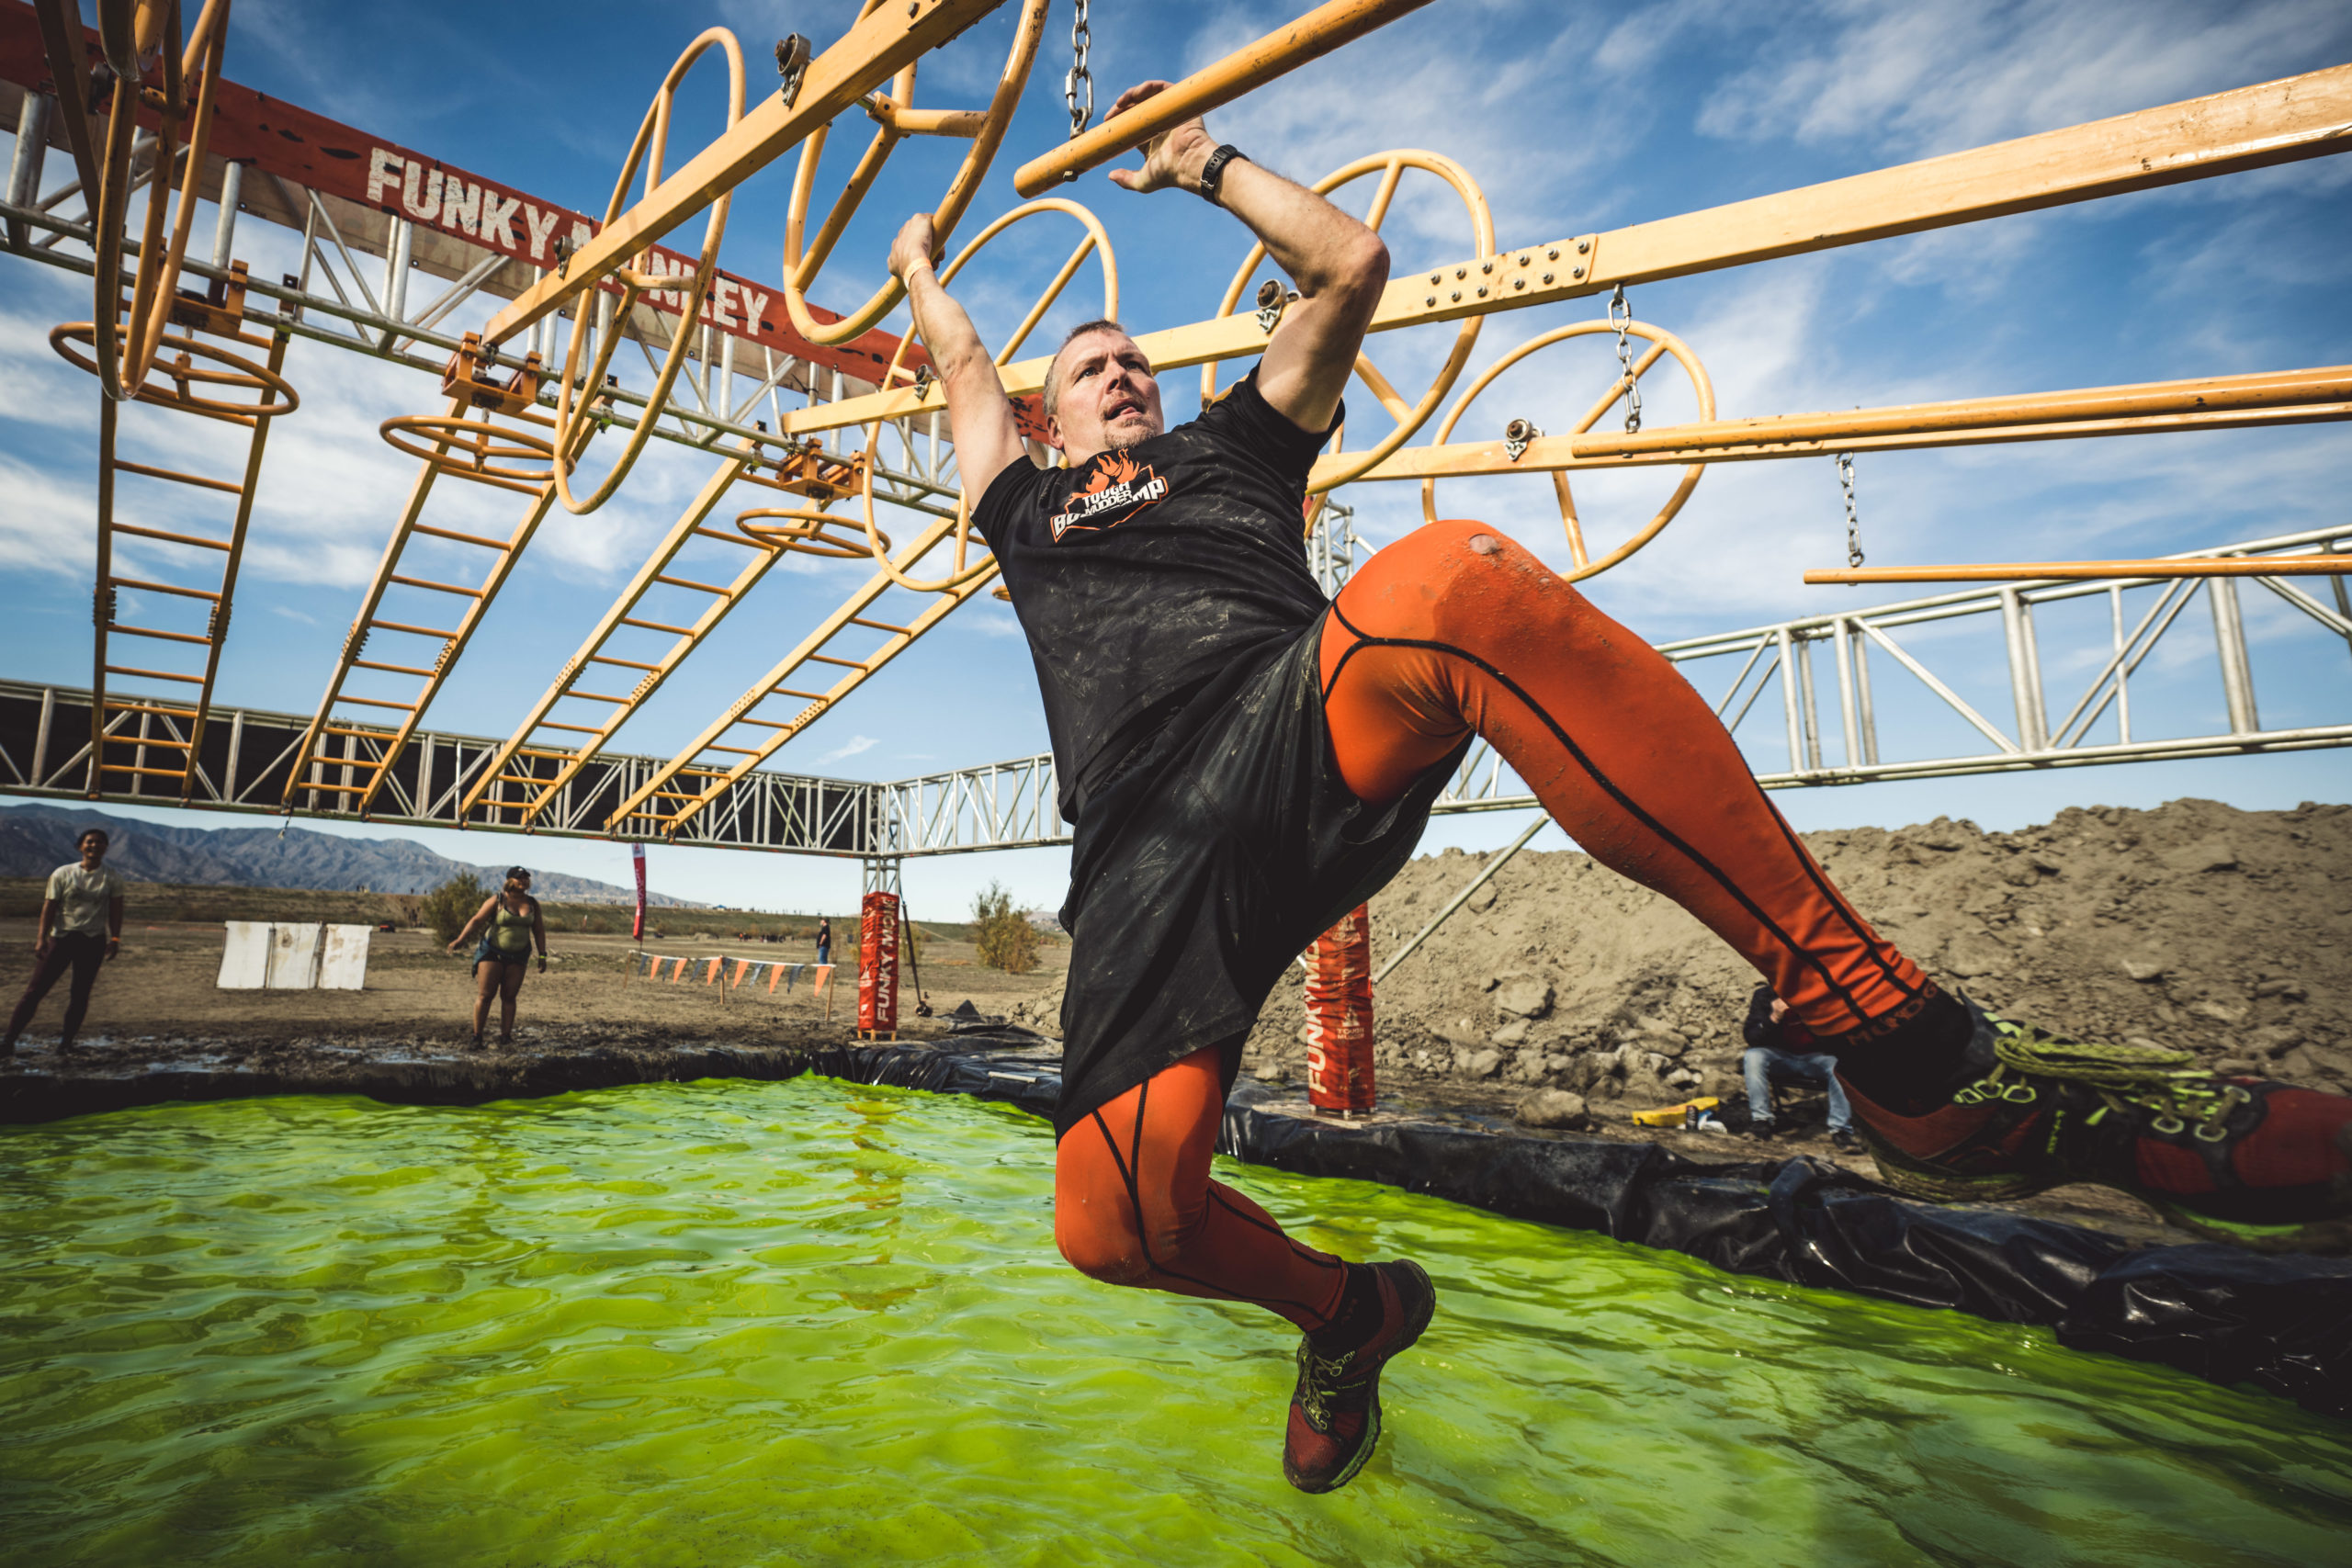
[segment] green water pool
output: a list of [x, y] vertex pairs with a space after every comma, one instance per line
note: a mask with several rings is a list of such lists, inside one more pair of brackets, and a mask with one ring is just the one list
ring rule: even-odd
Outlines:
[[0, 1553], [9, 1563], [701, 1564], [807, 1563], [2327, 1563], [2352, 1561], [2352, 1427], [2166, 1370], [2060, 1349], [2047, 1333], [1726, 1275], [1692, 1261], [1358, 1183], [1304, 1179], [1222, 1161], [1222, 1172], [1310, 1241], [1351, 1257], [1417, 1256], [1442, 1292], [1431, 1332], [1385, 1379], [1390, 1434], [1353, 1484], [1324, 1499], [1290, 1492], [1278, 1467], [1294, 1335], [1264, 1314], [1096, 1285], [1061, 1266], [1051, 1243], [1049, 1129], [1004, 1107], [807, 1078], [650, 1087], [459, 1110], [293, 1098], [148, 1110], [0, 1133]]

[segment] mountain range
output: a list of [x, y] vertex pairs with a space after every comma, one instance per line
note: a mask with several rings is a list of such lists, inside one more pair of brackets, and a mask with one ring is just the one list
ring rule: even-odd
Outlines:
[[[230, 886], [401, 894], [424, 894], [458, 874], [471, 873], [488, 887], [502, 883], [507, 865], [475, 865], [452, 860], [410, 840], [347, 838], [289, 826], [284, 829], [195, 829], [170, 826], [88, 808], [29, 804], [0, 807], [0, 877], [42, 877], [76, 857], [74, 843], [85, 829], [97, 825], [109, 834], [107, 863], [132, 880], [193, 886]], [[552, 902], [617, 903], [634, 901], [633, 887], [533, 868], [533, 893]], [[708, 908], [703, 904], [650, 892], [648, 905], [675, 908]]]

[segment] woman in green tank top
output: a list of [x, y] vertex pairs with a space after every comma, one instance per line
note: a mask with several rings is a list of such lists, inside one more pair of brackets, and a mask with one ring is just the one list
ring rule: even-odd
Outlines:
[[530, 874], [520, 866], [510, 868], [503, 890], [490, 897], [447, 949], [455, 954], [480, 931], [481, 938], [472, 964], [479, 988], [473, 1016], [473, 1045], [480, 1049], [492, 999], [501, 1002], [501, 1045], [512, 1043], [517, 996], [536, 945], [540, 973], [546, 970], [546, 937], [538, 902], [529, 895]]

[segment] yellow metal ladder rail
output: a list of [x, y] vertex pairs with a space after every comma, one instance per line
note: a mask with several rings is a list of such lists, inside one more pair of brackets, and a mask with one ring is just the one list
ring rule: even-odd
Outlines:
[[[731, 487], [759, 459], [758, 445], [746, 439], [726, 455], [643, 565], [459, 802], [458, 819], [464, 822], [477, 807], [487, 807], [495, 825], [529, 825], [674, 670], [774, 564], [778, 555], [743, 536], [718, 533], [703, 524]], [[751, 549], [753, 558], [724, 586], [669, 575], [677, 556], [698, 536]], [[709, 595], [710, 602], [690, 627], [642, 621], [632, 614], [655, 586], [672, 586]], [[659, 631], [673, 637], [669, 650], [653, 664], [611, 658], [604, 649], [624, 627]], [[591, 737], [576, 748], [537, 754], [557, 759], [551, 773], [514, 772], [514, 759], [533, 752], [532, 742], [541, 729], [569, 728]], [[641, 670], [643, 677], [627, 696], [580, 690], [577, 682], [599, 663]], [[555, 726], [548, 716], [565, 699], [604, 702], [615, 710], [594, 727]], [[519, 799], [510, 793], [510, 785], [526, 792]]]
[[[461, 806], [460, 818], [479, 801], [492, 809], [499, 825], [530, 827], [550, 807], [581, 769], [590, 762], [788, 550], [708, 526], [706, 519], [738, 480], [824, 503], [847, 493], [859, 484], [865, 453], [843, 458], [810, 449], [787, 453], [772, 473], [759, 468], [759, 446], [748, 441], [723, 461], [500, 753]], [[548, 716], [565, 698], [606, 703], [611, 708], [586, 740], [546, 771], [514, 772], [511, 761], [548, 722]], [[754, 551], [752, 558], [724, 585], [675, 575], [670, 570], [684, 548], [698, 538]], [[649, 621], [633, 614], [656, 586], [669, 586], [710, 596], [690, 626]], [[659, 632], [673, 639], [654, 662], [619, 658], [604, 651], [623, 628]], [[626, 696], [585, 691], [577, 682], [596, 664], [638, 670], [642, 677]]]
[[[119, 403], [101, 399], [90, 759], [85, 789], [93, 799], [103, 795], [110, 773], [138, 781], [151, 776], [176, 779], [183, 802], [193, 797], [205, 729], [274, 412], [242, 412], [144, 390], [138, 400], [247, 430], [243, 475], [232, 480], [132, 461], [120, 455]], [[237, 498], [227, 535], [221, 537], [123, 522], [117, 514], [117, 476], [126, 475]], [[243, 326], [242, 262], [218, 300], [185, 294], [177, 301], [174, 324], [265, 352], [268, 378], [280, 378], [290, 336], [279, 331], [248, 332]], [[116, 543], [120, 536], [201, 553], [198, 561], [218, 558], [217, 587], [207, 588], [119, 574], [115, 570]], [[123, 590], [200, 600], [209, 604], [203, 632], [191, 632], [126, 623], [117, 618], [118, 594]], [[165, 681], [188, 688], [185, 734], [153, 736], [150, 721], [160, 713], [141, 693], [109, 695], [109, 676]], [[115, 639], [124, 637], [152, 645], [201, 647], [200, 671], [156, 670], [116, 661]], [[175, 752], [180, 765], [167, 770], [146, 765], [150, 747]], [[119, 717], [140, 713], [140, 736], [125, 737], [113, 732]], [[131, 762], [110, 761], [109, 748], [133, 747]], [[266, 410], [277, 401], [275, 389], [264, 387], [258, 403]], [[171, 368], [159, 359], [157, 369], [169, 380]]]
[[[556, 493], [552, 479], [533, 486], [427, 456], [420, 459], [419, 469], [290, 771], [282, 798], [288, 808], [307, 791], [306, 809], [318, 809], [321, 795], [350, 797], [344, 810], [366, 816], [443, 683], [448, 679], [484, 614], [550, 510]], [[504, 539], [425, 525], [421, 520], [437, 477], [445, 470], [455, 477], [526, 494], [530, 502], [513, 532]], [[418, 535], [489, 550], [494, 558], [478, 587], [400, 571], [407, 547]], [[381, 615], [386, 593], [397, 585], [459, 599], [465, 605], [453, 628], [429, 626]], [[322, 742], [334, 721], [356, 722], [340, 710], [355, 706], [384, 709], [401, 716], [389, 728], [360, 732], [384, 738], [372, 755], [359, 755], [358, 736], [345, 736], [345, 755], [333, 755]], [[359, 669], [421, 679], [422, 688], [412, 702], [349, 694], [343, 689], [352, 673]], [[362, 657], [378, 630], [439, 643], [429, 667]], [[463, 421], [475, 405], [468, 396], [452, 396], [444, 420]], [[532, 426], [551, 430], [552, 422], [530, 410], [511, 417]], [[329, 782], [329, 770], [340, 770], [342, 783]], [[482, 423], [489, 428], [492, 411], [482, 410]]]
[[[610, 832], [673, 834], [968, 599], [989, 588], [996, 576], [993, 567], [951, 591], [926, 595], [933, 602], [903, 624], [869, 618], [865, 613], [895, 586], [889, 573], [877, 570], [794, 649], [684, 749], [616, 807], [607, 826]], [[739, 724], [769, 732], [755, 747], [723, 749], [742, 760], [721, 766], [702, 765], [699, 759], [720, 745]], [[935, 520], [898, 558], [903, 571], [956, 532], [954, 519]], [[881, 646], [859, 660], [827, 652], [852, 627], [885, 633]], [[785, 685], [793, 675], [813, 661], [833, 664], [848, 671], [821, 692]], [[768, 719], [751, 711], [768, 697], [780, 695], [806, 702], [789, 720]], [[674, 780], [698, 777], [707, 782], [698, 793], [686, 794], [670, 788]], [[667, 813], [648, 807], [653, 800], [677, 800], [683, 804]]]

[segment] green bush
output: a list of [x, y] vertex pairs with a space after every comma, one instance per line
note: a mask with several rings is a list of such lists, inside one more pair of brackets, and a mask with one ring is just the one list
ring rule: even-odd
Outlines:
[[462, 873], [426, 894], [419, 909], [419, 921], [435, 931], [436, 940], [445, 945], [455, 941], [489, 895], [480, 880], [470, 873]]
[[1023, 913], [1014, 908], [1009, 893], [993, 881], [987, 889], [976, 897], [974, 908], [974, 939], [982, 963], [1011, 974], [1027, 974], [1038, 967], [1038, 935]]

